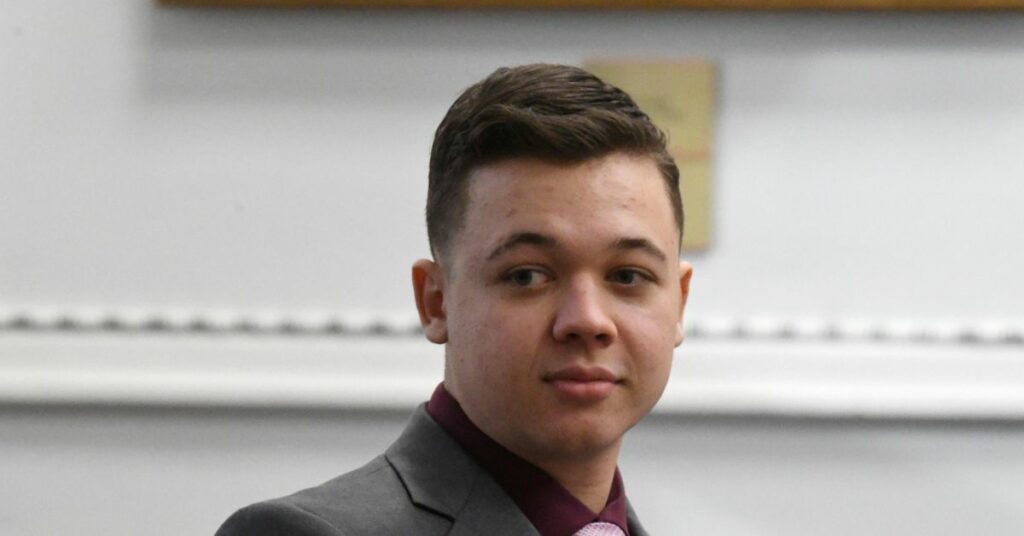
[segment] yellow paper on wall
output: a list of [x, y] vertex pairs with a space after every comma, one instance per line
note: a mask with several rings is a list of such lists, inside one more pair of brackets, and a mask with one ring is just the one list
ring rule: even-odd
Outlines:
[[630, 94], [637, 103], [668, 136], [669, 150], [680, 169], [680, 184], [685, 214], [684, 250], [700, 250], [709, 247], [711, 232], [711, 168], [713, 111], [715, 91], [715, 68], [709, 60], [594, 60], [583, 63], [584, 68]]

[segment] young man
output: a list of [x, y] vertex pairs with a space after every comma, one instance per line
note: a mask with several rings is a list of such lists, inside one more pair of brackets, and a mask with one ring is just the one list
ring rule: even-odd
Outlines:
[[427, 404], [417, 409], [402, 436], [382, 455], [364, 467], [314, 488], [242, 509], [225, 522], [218, 535], [534, 535], [549, 536], [646, 534], [627, 502], [617, 460], [624, 433], [650, 412], [666, 386], [674, 348], [683, 341], [682, 321], [692, 269], [678, 259], [683, 223], [677, 167], [666, 151], [664, 136], [626, 94], [578, 68], [550, 64], [500, 69], [458, 97], [436, 132], [430, 165], [427, 222], [433, 260], [418, 260], [411, 269], [416, 302], [426, 338], [445, 347], [445, 377]]

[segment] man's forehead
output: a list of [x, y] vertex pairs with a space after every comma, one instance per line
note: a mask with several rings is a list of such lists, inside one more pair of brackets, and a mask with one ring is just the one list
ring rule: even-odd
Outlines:
[[[521, 248], [538, 248], [544, 250], [557, 251], [568, 246], [565, 242], [557, 237], [543, 232], [529, 231], [515, 231], [498, 238], [483, 260], [488, 262], [498, 260], [503, 256]], [[625, 252], [636, 251], [649, 256], [658, 261], [664, 262], [668, 260], [668, 255], [652, 240], [642, 236], [618, 236], [604, 242], [603, 249], [612, 252]]]
[[[458, 258], [462, 252], [472, 256], [461, 261], [481, 262], [516, 233], [533, 233], [537, 236], [515, 240], [521, 245], [579, 247], [584, 243], [599, 249], [643, 249], [660, 252], [666, 258], [678, 256], [678, 229], [663, 177], [653, 158], [623, 153], [613, 153], [604, 157], [573, 163], [557, 163], [531, 158], [508, 159], [477, 168], [468, 176], [462, 215], [448, 252]], [[617, 248], [616, 244], [650, 245], [644, 248]], [[540, 240], [542, 236], [555, 240]]]
[[[653, 158], [622, 153], [614, 153], [601, 157], [575, 162], [554, 162], [533, 158], [506, 159], [474, 169], [467, 177], [465, 201], [467, 213], [482, 211], [488, 215], [510, 213], [523, 204], [558, 209], [558, 205], [551, 207], [552, 202], [569, 203], [579, 200], [593, 200], [597, 198], [615, 197], [626, 191], [634, 202], [653, 202], [666, 207], [671, 215], [671, 206], [661, 174]], [[624, 201], [617, 197], [616, 202]]]

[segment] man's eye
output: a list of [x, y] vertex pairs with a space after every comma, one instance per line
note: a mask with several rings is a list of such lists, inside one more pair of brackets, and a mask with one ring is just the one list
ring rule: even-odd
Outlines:
[[632, 269], [622, 269], [614, 271], [610, 278], [612, 282], [622, 285], [631, 286], [637, 285], [641, 283], [652, 281], [652, 278], [638, 270]]
[[533, 287], [542, 284], [548, 280], [547, 275], [536, 269], [517, 269], [508, 273], [504, 278], [515, 286], [526, 288]]

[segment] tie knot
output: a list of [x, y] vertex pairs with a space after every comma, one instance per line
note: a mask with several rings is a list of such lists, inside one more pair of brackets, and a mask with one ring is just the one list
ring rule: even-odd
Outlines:
[[625, 536], [624, 531], [619, 527], [617, 525], [605, 522], [594, 522], [586, 525], [574, 534], [573, 536]]

